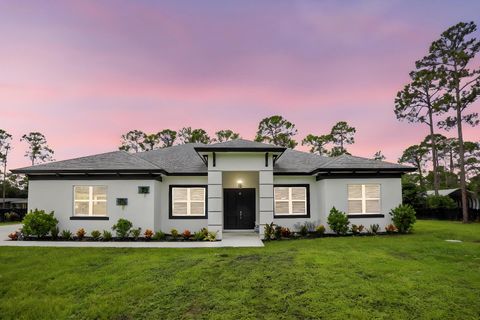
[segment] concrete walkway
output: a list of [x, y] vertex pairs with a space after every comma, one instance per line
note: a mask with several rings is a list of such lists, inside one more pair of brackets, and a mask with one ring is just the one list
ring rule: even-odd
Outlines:
[[259, 238], [258, 234], [252, 232], [232, 233], [223, 233], [223, 241], [209, 242], [205, 241], [199, 242], [96, 242], [86, 241], [84, 242], [74, 241], [12, 241], [8, 238], [8, 234], [20, 228], [22, 224], [16, 224], [14, 225], [8, 225], [0, 226], [0, 246], [35, 247], [33, 246], [44, 247], [95, 247], [118, 248], [208, 248], [231, 247], [264, 247], [263, 243]]

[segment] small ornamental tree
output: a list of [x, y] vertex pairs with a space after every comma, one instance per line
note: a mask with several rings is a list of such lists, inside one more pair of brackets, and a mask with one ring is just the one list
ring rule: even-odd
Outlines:
[[338, 210], [334, 207], [332, 207], [328, 216], [327, 222], [331, 229], [338, 235], [343, 235], [347, 233], [349, 229], [349, 225], [350, 223], [347, 216], [344, 212]]
[[39, 237], [37, 238], [42, 238], [48, 235], [58, 224], [58, 220], [54, 216], [54, 212], [49, 213], [49, 214], [42, 210], [35, 209], [26, 215], [22, 221], [23, 225], [22, 232], [27, 236], [33, 235]]
[[131, 229], [133, 225], [129, 220], [125, 219], [119, 219], [116, 224], [112, 227], [112, 230], [116, 231], [116, 233], [117, 237], [122, 238], [126, 238], [129, 236], [130, 232]]
[[399, 233], [407, 233], [411, 231], [416, 220], [416, 215], [415, 211], [413, 207], [407, 204], [401, 204], [395, 208], [390, 211], [390, 215], [392, 216], [393, 223], [397, 229]]

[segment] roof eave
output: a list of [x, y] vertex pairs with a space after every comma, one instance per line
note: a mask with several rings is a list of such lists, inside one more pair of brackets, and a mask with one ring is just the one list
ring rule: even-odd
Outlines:
[[396, 172], [400, 173], [405, 172], [412, 172], [417, 170], [416, 168], [412, 167], [390, 168], [365, 168], [351, 167], [349, 168], [318, 168], [312, 171], [311, 174], [334, 172], [358, 172], [356, 171], [365, 172]]
[[282, 153], [288, 148], [280, 147], [273, 147], [253, 148], [231, 147], [195, 147], [194, 149], [198, 152], [282, 152]]
[[163, 174], [167, 175], [168, 174], [165, 170], [161, 169], [29, 169], [14, 169], [10, 172], [17, 174], [28, 174], [26, 175], [33, 174], [86, 174], [90, 173], [95, 174], [103, 174], [108, 173], [112, 174], [121, 173], [134, 173], [157, 174]]

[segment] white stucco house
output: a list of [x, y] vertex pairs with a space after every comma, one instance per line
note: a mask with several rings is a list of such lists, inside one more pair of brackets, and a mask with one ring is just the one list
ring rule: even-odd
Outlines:
[[265, 224], [273, 222], [279, 225], [292, 228], [297, 222], [312, 221], [326, 225], [329, 210], [334, 206], [347, 213], [351, 223], [366, 225], [379, 224], [382, 228], [391, 222], [389, 211], [402, 202], [401, 175], [416, 169], [402, 165], [352, 156], [326, 157], [293, 150], [282, 147], [240, 139], [216, 144], [187, 144], [134, 154], [118, 151], [11, 170], [15, 173], [26, 174], [29, 179], [28, 209], [54, 210], [60, 229], [76, 230], [84, 227], [86, 231], [110, 229], [120, 217], [133, 221], [134, 226], [168, 233], [172, 229], [196, 231], [204, 227], [217, 232], [221, 240], [222, 233], [236, 230], [257, 230], [262, 237]]

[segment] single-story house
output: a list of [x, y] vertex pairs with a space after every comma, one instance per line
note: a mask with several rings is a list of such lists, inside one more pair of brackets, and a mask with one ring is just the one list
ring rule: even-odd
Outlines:
[[0, 198], [0, 209], [26, 209], [28, 200], [25, 198]]
[[[461, 189], [459, 188], [454, 188], [450, 189], [446, 189], [438, 190], [438, 194], [442, 196], [447, 196], [453, 199], [456, 203], [459, 208], [463, 207], [462, 206], [461, 199]], [[480, 210], [480, 200], [477, 195], [473, 192], [467, 190], [467, 205], [470, 212], [474, 210]], [[427, 195], [435, 195], [435, 191], [433, 190], [427, 190]]]
[[11, 172], [27, 175], [29, 180], [28, 209], [54, 210], [60, 228], [74, 231], [84, 227], [87, 231], [109, 229], [120, 218], [128, 218], [136, 227], [169, 233], [171, 229], [196, 231], [204, 227], [217, 232], [218, 238], [222, 239], [222, 233], [235, 230], [257, 230], [263, 237], [264, 225], [272, 222], [292, 229], [296, 223], [308, 221], [326, 224], [329, 211], [333, 206], [347, 213], [351, 223], [366, 225], [379, 224], [382, 229], [392, 221], [388, 211], [402, 203], [401, 175], [416, 169], [406, 166], [347, 155], [336, 157], [326, 157], [273, 145], [240, 139], [216, 144], [187, 144], [139, 153], [130, 153], [118, 151], [16, 169]]

